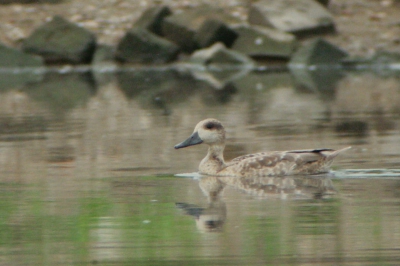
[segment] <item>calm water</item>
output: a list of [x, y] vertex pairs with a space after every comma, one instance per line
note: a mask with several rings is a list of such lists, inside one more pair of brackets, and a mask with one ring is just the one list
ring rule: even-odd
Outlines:
[[[400, 80], [394, 75], [380, 75], [375, 73], [301, 74], [285, 72], [238, 74], [215, 73], [212, 77], [186, 71], [150, 70], [126, 70], [115, 74], [55, 73], [38, 76], [2, 76], [0, 85], [0, 265], [315, 265], [400, 265]], [[198, 176], [194, 173], [207, 148], [199, 146], [174, 151], [173, 146], [188, 137], [198, 120], [214, 116], [223, 122], [228, 134], [227, 159], [256, 151], [353, 146], [351, 150], [336, 159], [331, 175], [318, 176], [248, 179], [244, 180]]]

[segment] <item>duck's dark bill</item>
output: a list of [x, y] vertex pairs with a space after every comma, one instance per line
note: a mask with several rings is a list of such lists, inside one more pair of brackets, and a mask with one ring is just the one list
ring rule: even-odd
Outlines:
[[194, 132], [189, 138], [182, 142], [174, 146], [175, 149], [178, 149], [194, 145], [201, 144], [203, 141], [199, 136], [197, 132]]

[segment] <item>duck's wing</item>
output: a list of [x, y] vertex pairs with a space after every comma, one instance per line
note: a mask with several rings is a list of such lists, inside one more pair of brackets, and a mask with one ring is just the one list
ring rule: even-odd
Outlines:
[[326, 149], [294, 150], [288, 151], [263, 152], [241, 156], [234, 159], [222, 171], [234, 176], [273, 176], [299, 174], [315, 174], [329, 171], [329, 167], [334, 157], [335, 157], [341, 152], [350, 148], [348, 147], [340, 150]]
[[326, 149], [316, 149], [298, 150], [282, 151], [262, 152], [250, 154], [245, 155], [234, 158], [230, 163], [235, 163], [242, 162], [246, 160], [252, 161], [252, 159], [257, 161], [261, 160], [267, 163], [273, 164], [281, 160], [288, 159], [288, 157], [295, 157], [298, 159], [307, 160], [313, 160], [317, 155], [317, 159], [320, 155], [334, 157], [339, 153], [352, 147], [348, 147], [340, 150]]

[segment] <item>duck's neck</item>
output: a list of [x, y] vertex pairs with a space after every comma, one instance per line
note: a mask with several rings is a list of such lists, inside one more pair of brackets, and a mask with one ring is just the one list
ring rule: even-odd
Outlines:
[[225, 167], [225, 162], [223, 157], [223, 153], [225, 145], [223, 144], [215, 144], [213, 145], [209, 145], [208, 152], [206, 156], [201, 162], [199, 167], [200, 173], [208, 174], [210, 175], [214, 175], [216, 174]]

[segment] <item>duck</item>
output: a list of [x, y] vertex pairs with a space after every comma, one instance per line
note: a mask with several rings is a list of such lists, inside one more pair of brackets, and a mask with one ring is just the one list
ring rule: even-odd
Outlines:
[[276, 176], [305, 175], [310, 175], [328, 173], [334, 158], [339, 154], [351, 148], [347, 147], [337, 150], [331, 149], [312, 149], [298, 150], [278, 151], [262, 152], [244, 155], [233, 159], [229, 162], [225, 162], [223, 154], [226, 138], [226, 132], [222, 124], [219, 120], [213, 118], [209, 118], [199, 122], [195, 127], [191, 136], [182, 142], [174, 146], [175, 150], [195, 145], [204, 144], [208, 145], [208, 152], [204, 159], [200, 162], [199, 169], [199, 173], [203, 175], [221, 176], [228, 177], [253, 177]]

